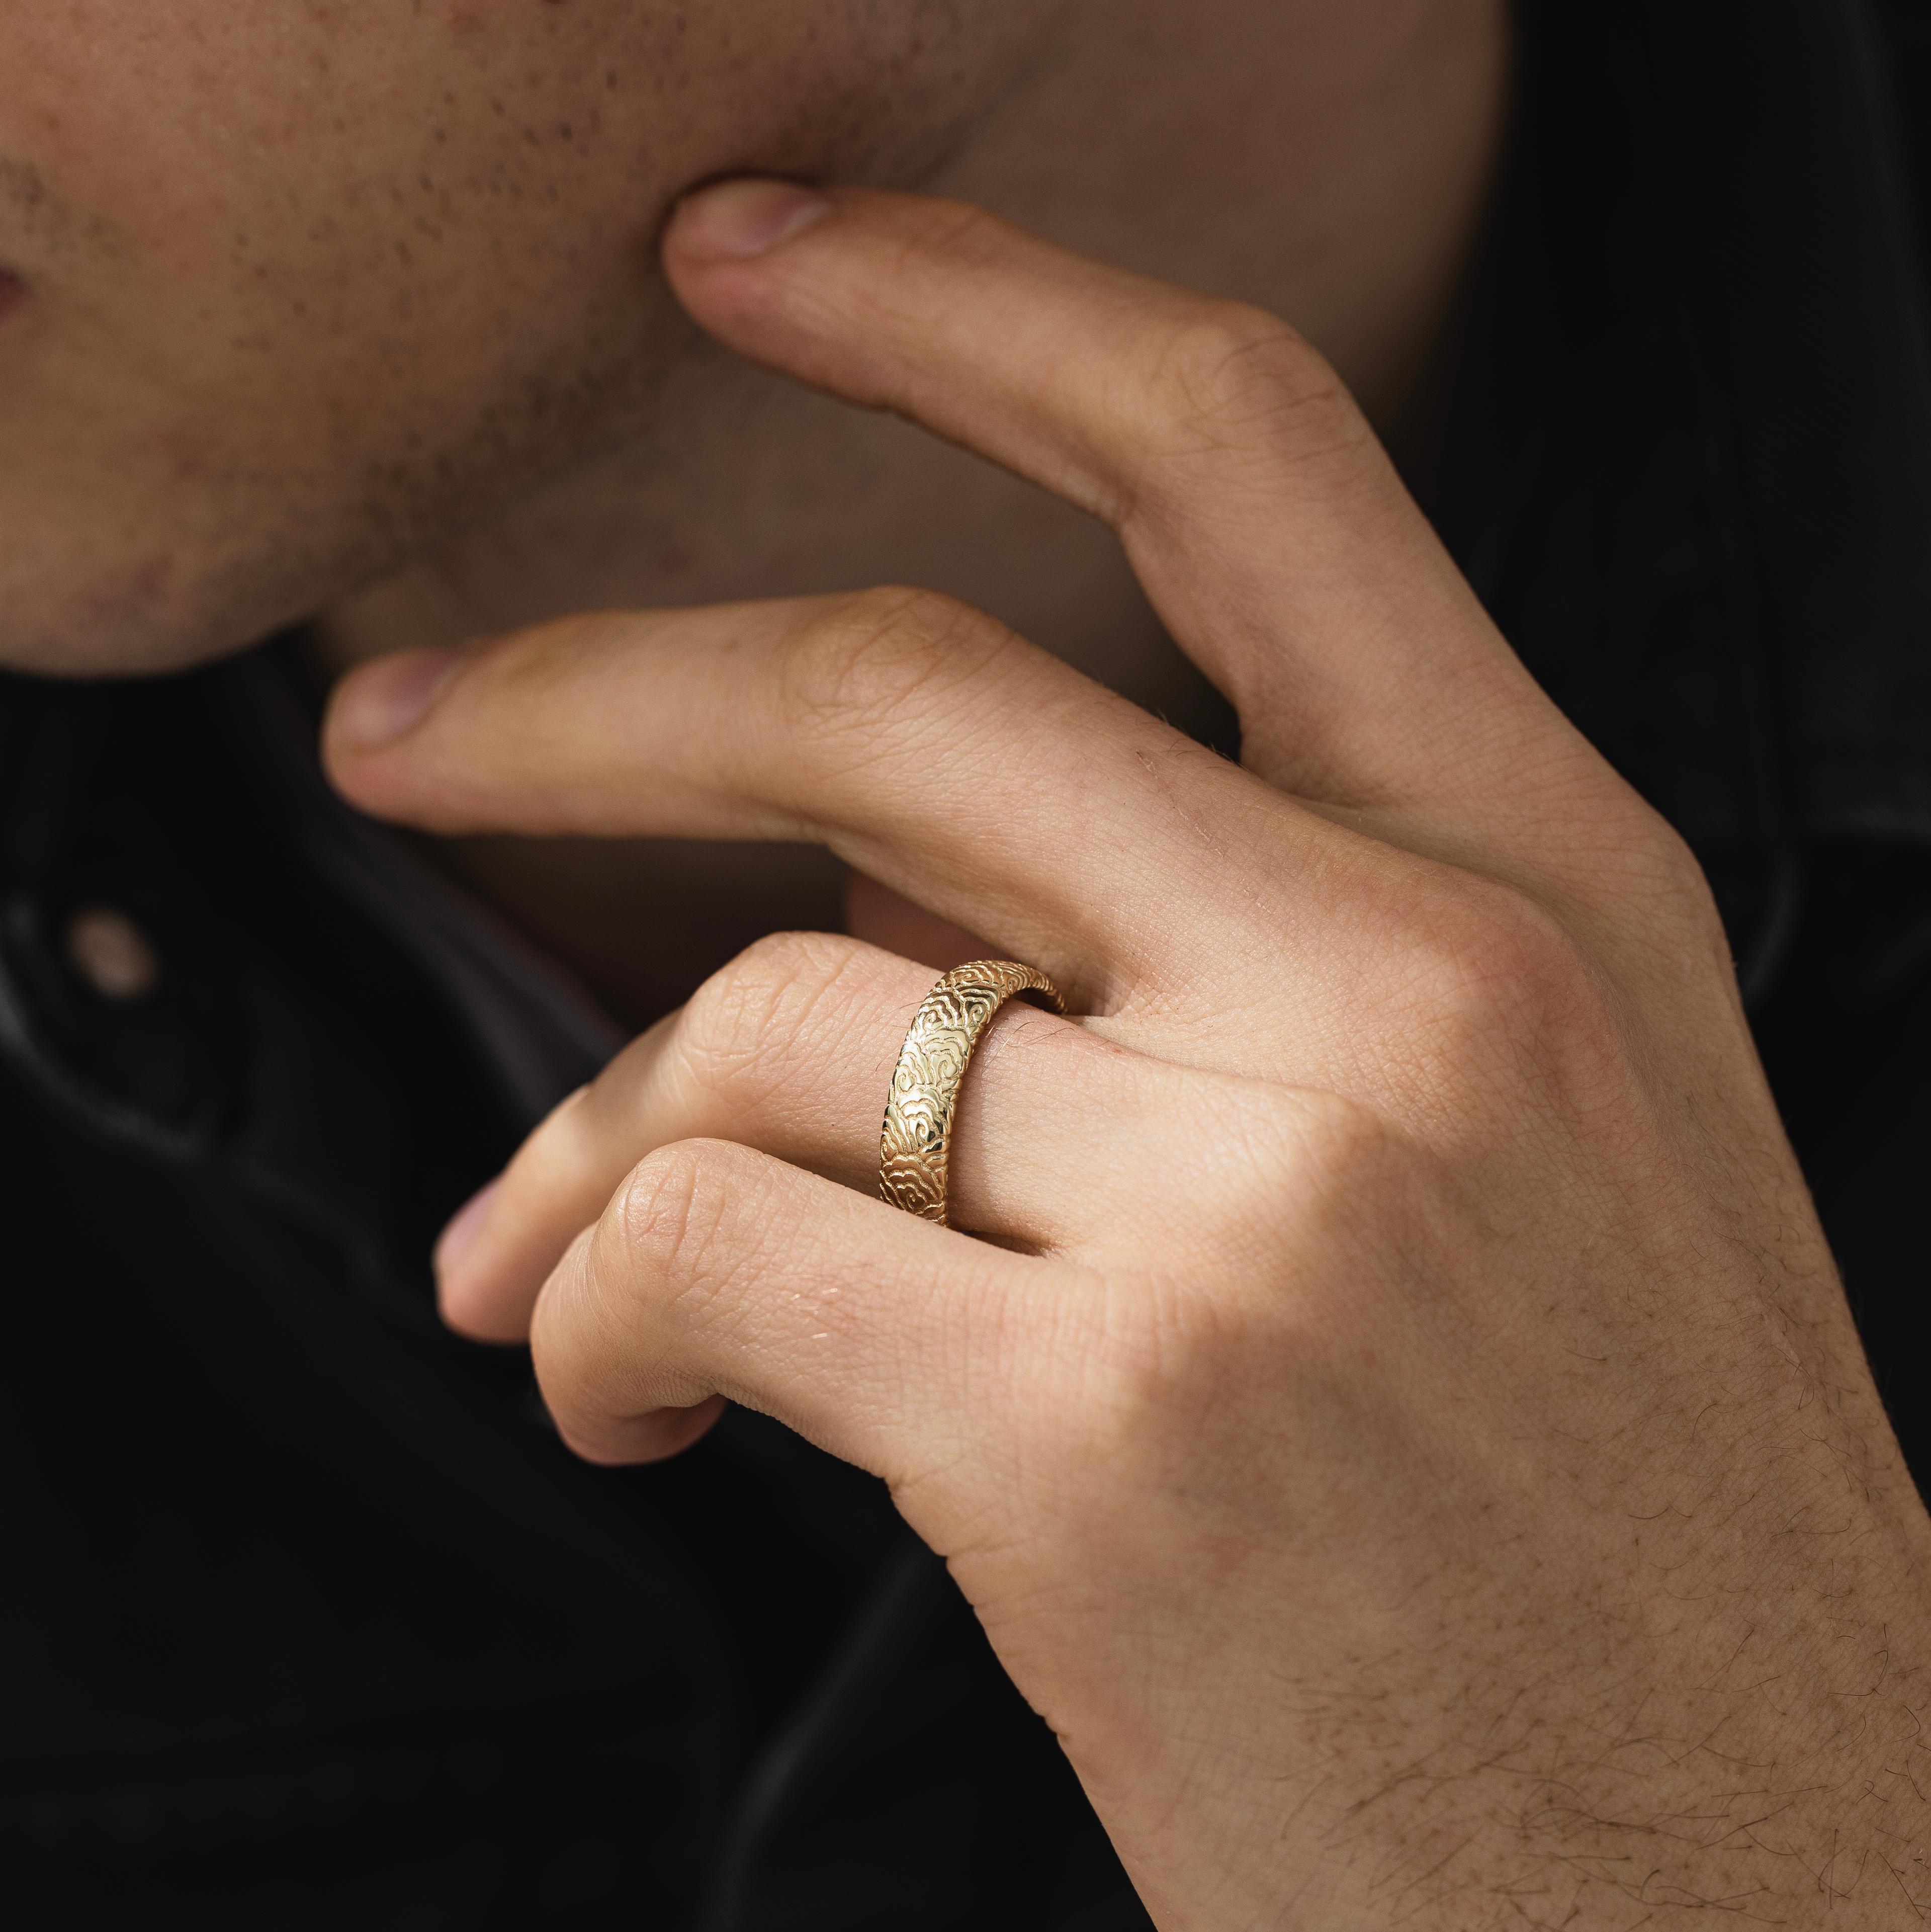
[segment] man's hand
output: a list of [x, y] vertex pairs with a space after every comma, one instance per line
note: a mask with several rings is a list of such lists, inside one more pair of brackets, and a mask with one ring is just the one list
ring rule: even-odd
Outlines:
[[1915, 1924], [1931, 1900], [1918, 1703], [1931, 1655], [1926, 1520], [1876, 1400], [1817, 1223], [1759, 1070], [1711, 899], [1682, 844], [1558, 715], [1497, 634], [1321, 359], [1279, 322], [1073, 260], [969, 210], [907, 198], [737, 183], [688, 202], [666, 240], [667, 267], [692, 313], [740, 351], [856, 401], [898, 410], [1110, 520], [1176, 638], [1239, 707], [1243, 766], [1216, 758], [971, 610], [913, 590], [730, 609], [575, 618], [447, 658], [415, 653], [358, 671], [337, 695], [328, 752], [343, 788], [369, 810], [436, 830], [805, 839], [1060, 982], [1082, 1019], [1008, 1008], [972, 1066], [952, 1160], [953, 1232], [873, 1198], [886, 1082], [931, 970], [852, 939], [787, 934], [754, 946], [543, 1125], [443, 1260], [445, 1311], [466, 1333], [532, 1340], [544, 1393], [568, 1441], [598, 1460], [661, 1456], [693, 1441], [728, 1397], [887, 1478], [908, 1520], [949, 1562], [1015, 1682], [1055, 1727], [1156, 1918], [1166, 1928], [1666, 1924], [1713, 1911], [1771, 1924]]

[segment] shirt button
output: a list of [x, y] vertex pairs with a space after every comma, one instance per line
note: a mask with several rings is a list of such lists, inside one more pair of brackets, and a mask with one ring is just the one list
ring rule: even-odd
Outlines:
[[76, 910], [66, 927], [64, 940], [67, 959], [78, 976], [102, 999], [117, 1004], [130, 1004], [145, 999], [155, 990], [160, 977], [160, 962], [145, 934], [124, 914], [110, 907], [94, 906]]

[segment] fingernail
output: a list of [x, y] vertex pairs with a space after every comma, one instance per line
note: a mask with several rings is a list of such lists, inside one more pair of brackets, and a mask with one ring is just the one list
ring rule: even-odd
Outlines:
[[433, 1264], [439, 1280], [446, 1280], [472, 1247], [500, 1184], [500, 1179], [490, 1182], [472, 1198], [448, 1222], [435, 1246]]
[[391, 742], [420, 724], [442, 689], [463, 659], [461, 653], [454, 650], [422, 650], [405, 652], [358, 669], [339, 687], [328, 717], [330, 736], [352, 748], [367, 751]]
[[832, 212], [833, 204], [826, 196], [792, 182], [760, 178], [730, 181], [698, 190], [685, 199], [677, 208], [670, 238], [679, 254], [714, 260], [747, 260], [763, 255], [815, 224]]

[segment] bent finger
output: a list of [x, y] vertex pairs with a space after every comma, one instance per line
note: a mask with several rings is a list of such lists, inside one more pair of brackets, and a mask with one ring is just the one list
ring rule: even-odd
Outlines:
[[[1309, 888], [1348, 836], [968, 607], [929, 592], [893, 590], [696, 610], [610, 614], [561, 620], [450, 659], [409, 655], [363, 665], [337, 688], [325, 732], [325, 753], [337, 785], [364, 809], [439, 832], [808, 839], [1007, 954], [1048, 972], [1080, 1007], [1108, 1010], [1148, 982], [1189, 990], [1261, 969], [1279, 955], [1279, 938], [1255, 922], [1254, 908], [1277, 901], [1306, 911], [1321, 896]], [[1171, 881], [1193, 880], [1194, 920], [1176, 932]]]
[[538, 1298], [530, 1335], [539, 1384], [564, 1439], [581, 1455], [604, 1463], [649, 1460], [681, 1448], [717, 1396], [769, 1414], [834, 1454], [901, 1486], [956, 1460], [1002, 1422], [995, 1392], [1024, 1384], [1030, 1373], [1006, 1311], [1016, 1295], [1032, 1304], [1032, 1331], [1085, 1318], [1091, 1288], [1078, 1270], [970, 1240], [748, 1149], [726, 1143], [692, 1141], [658, 1150], [637, 1167], [596, 1224], [574, 1243]]
[[1368, 803], [1444, 796], [1468, 803], [1470, 752], [1503, 754], [1486, 808], [1517, 804], [1537, 764], [1586, 756], [1586, 749], [1494, 629], [1341, 382], [1317, 351], [1276, 317], [1084, 260], [958, 203], [851, 189], [810, 200], [788, 183], [745, 180], [704, 190], [683, 203], [664, 238], [667, 270], [693, 316], [739, 352], [856, 402], [896, 410], [1084, 506], [1114, 524], [1174, 637], [1237, 704], [1248, 760], [1272, 781], [1307, 795]]
[[[934, 982], [929, 969], [838, 935], [792, 932], [760, 942], [711, 978], [685, 1007], [660, 1022], [550, 1115], [524, 1143], [472, 1222], [438, 1252], [439, 1290], [445, 1317], [460, 1331], [483, 1340], [520, 1340], [541, 1286], [579, 1232], [596, 1220], [634, 1163], [658, 1147], [688, 1139], [730, 1139], [874, 1196], [880, 1188], [880, 1125], [897, 1057], [912, 1017]], [[1064, 1154], [1084, 1139], [1095, 1110], [1118, 1112], [1134, 1085], [1173, 1077], [1156, 1064], [1130, 1070], [1139, 1058], [1037, 1007], [1015, 1001], [1003, 1010], [974, 1051], [953, 1123], [949, 1165], [952, 1226], [1041, 1248], [1081, 1241], [1124, 1204], [1108, 1202], [1104, 1163], [1091, 1185], [1070, 1186]]]

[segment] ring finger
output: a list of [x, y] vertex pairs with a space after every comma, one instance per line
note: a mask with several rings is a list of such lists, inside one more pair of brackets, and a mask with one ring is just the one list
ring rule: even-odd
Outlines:
[[[661, 1147], [688, 1139], [732, 1140], [869, 1194], [877, 1189], [883, 1104], [908, 1023], [934, 978], [931, 969], [838, 935], [793, 932], [760, 942], [712, 978], [688, 1005], [636, 1041], [592, 1084], [563, 1103], [525, 1144], [497, 1186], [452, 1228], [437, 1256], [443, 1310], [454, 1327], [483, 1340], [520, 1340], [541, 1286], [580, 1231], [595, 1220], [635, 1162]], [[1130, 1175], [1107, 1160], [1092, 1125], [1132, 1112], [1156, 1138], [1198, 1144], [1198, 1134], [1169, 1134], [1192, 1108], [1179, 1070], [1108, 1041], [1086, 1027], [1016, 1001], [1003, 1010], [976, 1051], [952, 1125], [950, 1213], [955, 1226], [1038, 1249], [1077, 1252], [1120, 1236], [1148, 1213], [1144, 1145]], [[1159, 1171], [1186, 1156], [1177, 1144]]]

